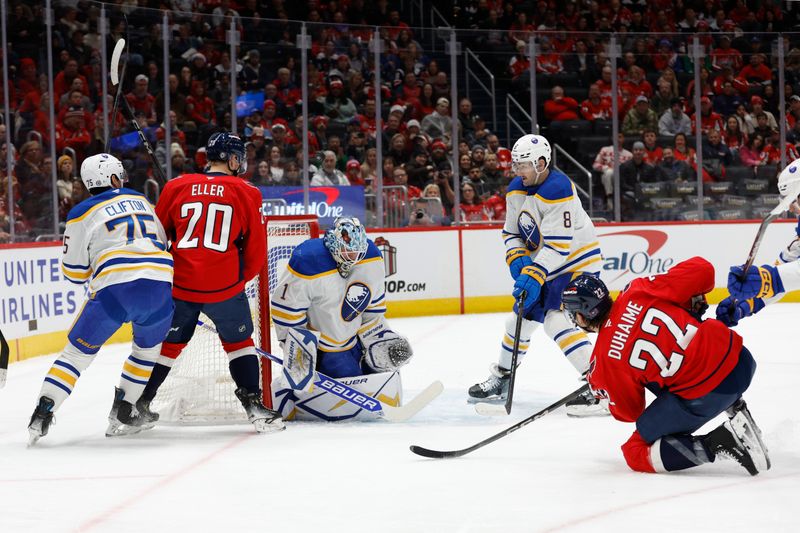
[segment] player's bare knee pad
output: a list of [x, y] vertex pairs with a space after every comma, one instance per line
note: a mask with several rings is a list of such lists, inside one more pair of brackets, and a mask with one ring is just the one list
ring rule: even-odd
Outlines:
[[[512, 355], [517, 317], [515, 313], [510, 313], [506, 319], [505, 324], [505, 331], [501, 345], [500, 351], [500, 355], [498, 363], [500, 367], [507, 370], [511, 367]], [[520, 363], [522, 359], [526, 354], [529, 346], [531, 337], [540, 323], [523, 318], [520, 331], [519, 352], [517, 362]]]
[[565, 355], [567, 359], [576, 369], [579, 373], [583, 374], [588, 370], [592, 349], [592, 345], [586, 333], [574, 325], [569, 319], [564, 312], [557, 310], [552, 310], [547, 313], [544, 323], [544, 328], [547, 335], [554, 340]]

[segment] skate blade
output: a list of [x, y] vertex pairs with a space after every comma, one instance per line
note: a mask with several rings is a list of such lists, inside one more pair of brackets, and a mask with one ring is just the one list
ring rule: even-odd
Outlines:
[[566, 406], [566, 415], [573, 418], [585, 418], [594, 417], [609, 416], [610, 412], [605, 406], [591, 406], [587, 407], [581, 406]]
[[730, 422], [736, 426], [737, 434], [743, 445], [748, 451], [758, 472], [762, 472], [770, 469], [771, 463], [768, 453], [768, 449], [764, 444], [761, 438], [760, 431], [747, 412], [741, 411], [742, 417], [735, 416]]
[[272, 420], [262, 419], [252, 421], [257, 433], [262, 434], [275, 433], [287, 429], [282, 419], [274, 419]]
[[29, 438], [27, 443], [27, 447], [29, 448], [34, 446], [42, 436], [39, 432], [33, 430], [29, 430]]
[[468, 396], [467, 401], [468, 404], [478, 404], [482, 403], [494, 405], [503, 405], [506, 401], [506, 397], [497, 396], [493, 396], [485, 398], [477, 398]]
[[105, 433], [106, 437], [116, 437], [136, 434], [153, 428], [155, 424], [145, 424], [141, 426], [132, 426], [116, 422], [114, 423], [110, 423]]

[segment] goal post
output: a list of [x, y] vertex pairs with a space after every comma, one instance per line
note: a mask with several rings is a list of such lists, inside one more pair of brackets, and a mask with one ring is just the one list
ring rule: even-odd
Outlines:
[[[153, 409], [161, 415], [160, 421], [167, 424], [206, 425], [247, 422], [246, 414], [234, 392], [236, 387], [230, 375], [227, 356], [218, 337], [212, 328], [198, 326], [192, 339], [177, 359], [169, 375], [161, 387], [153, 403]], [[246, 284], [245, 291], [250, 306], [254, 329], [253, 339], [256, 346], [269, 353], [279, 349], [271, 323], [270, 298], [295, 248], [304, 241], [319, 236], [319, 224], [316, 216], [298, 215], [264, 217], [267, 256], [260, 272], [255, 278]], [[264, 357], [260, 358], [261, 384], [264, 404], [271, 408], [272, 400], [271, 388], [272, 374], [271, 362]], [[211, 326], [211, 320], [201, 313], [201, 320]]]

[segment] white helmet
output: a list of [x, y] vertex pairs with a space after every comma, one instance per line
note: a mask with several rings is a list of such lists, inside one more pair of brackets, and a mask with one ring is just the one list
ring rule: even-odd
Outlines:
[[784, 198], [789, 194], [791, 190], [797, 190], [797, 187], [800, 187], [800, 166], [800, 159], [797, 159], [788, 165], [780, 174], [778, 178], [778, 189], [782, 199]]
[[114, 175], [122, 182], [126, 181], [124, 168], [120, 160], [112, 155], [105, 153], [101, 153], [89, 157], [84, 160], [81, 166], [81, 178], [88, 191], [94, 188], [107, 187], [113, 187], [111, 180]]
[[535, 167], [540, 158], [544, 158], [546, 163], [546, 167], [550, 166], [551, 158], [551, 148], [547, 139], [543, 136], [532, 134], [528, 134], [518, 139], [514, 145], [512, 151], [512, 164], [516, 163], [529, 162]]

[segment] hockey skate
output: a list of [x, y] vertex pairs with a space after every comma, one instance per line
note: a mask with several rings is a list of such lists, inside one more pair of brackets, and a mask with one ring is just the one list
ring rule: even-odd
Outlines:
[[35, 445], [37, 441], [48, 433], [50, 425], [55, 422], [54, 415], [52, 411], [54, 406], [54, 401], [50, 398], [46, 396], [39, 397], [39, 402], [32, 415], [28, 426], [29, 432], [28, 447]]
[[607, 399], [596, 399], [589, 389], [575, 399], [570, 401], [565, 404], [566, 414], [571, 417], [582, 417], [605, 416], [610, 415]]
[[746, 469], [750, 475], [755, 476], [760, 472], [769, 469], [770, 463], [766, 449], [761, 445], [757, 427], [749, 422], [744, 414], [740, 410], [730, 420], [725, 422], [703, 438], [703, 442], [716, 457], [733, 459]]
[[496, 364], [491, 364], [491, 375], [483, 382], [478, 383], [470, 387], [468, 391], [468, 403], [483, 402], [503, 402], [507, 399], [510, 379], [510, 371], [501, 368]]
[[108, 417], [109, 424], [106, 433], [107, 437], [121, 436], [135, 434], [154, 427], [154, 420], [149, 420], [142, 416], [133, 404], [123, 399], [125, 394], [122, 389], [115, 387], [115, 395], [111, 410]]
[[258, 433], [268, 433], [277, 432], [285, 429], [285, 425], [281, 415], [277, 412], [267, 408], [263, 404], [261, 398], [261, 391], [249, 392], [243, 388], [239, 388], [234, 392], [242, 404], [247, 414], [249, 420], [254, 426]]
[[747, 407], [746, 402], [740, 398], [733, 406], [726, 411], [729, 417], [731, 425], [749, 452], [759, 472], [768, 470], [771, 466], [771, 462], [768, 455], [768, 450], [763, 441], [762, 432], [755, 422]]

